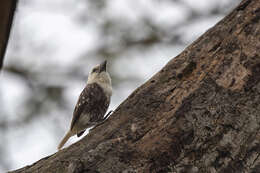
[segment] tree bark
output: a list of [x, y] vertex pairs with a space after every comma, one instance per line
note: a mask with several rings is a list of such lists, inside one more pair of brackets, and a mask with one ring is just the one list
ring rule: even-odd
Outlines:
[[1, 70], [3, 63], [4, 57], [6, 50], [9, 37], [12, 24], [13, 18], [15, 12], [17, 1], [18, 0], [1, 0], [0, 5], [0, 70]]
[[259, 52], [260, 48], [260, 0], [245, 0], [227, 16], [188, 47], [179, 55], [170, 61], [167, 65], [148, 81], [132, 93], [115, 111], [104, 124], [96, 128], [80, 141], [61, 151], [40, 160], [32, 165], [14, 171], [14, 173], [31, 172], [53, 172], [57, 173], [96, 172], [114, 173], [119, 172], [158, 172], [195, 173], [216, 173], [220, 172], [229, 173], [255, 173], [260, 172], [260, 60]]

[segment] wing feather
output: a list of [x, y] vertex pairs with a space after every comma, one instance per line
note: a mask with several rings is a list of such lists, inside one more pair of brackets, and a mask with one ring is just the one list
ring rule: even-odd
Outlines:
[[81, 93], [78, 100], [73, 113], [73, 116], [71, 124], [71, 129], [72, 129], [79, 119], [80, 116], [90, 116], [90, 123], [93, 122], [97, 122], [102, 119], [107, 109], [109, 104], [110, 98], [107, 98], [107, 97], [102, 89], [98, 84], [94, 83], [92, 84], [88, 84]]

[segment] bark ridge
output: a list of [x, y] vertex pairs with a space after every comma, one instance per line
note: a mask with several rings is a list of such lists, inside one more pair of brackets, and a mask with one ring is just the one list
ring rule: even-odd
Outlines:
[[167, 65], [144, 84], [132, 93], [115, 111], [106, 122], [92, 131], [82, 140], [59, 152], [40, 160], [34, 164], [15, 171], [15, 173], [30, 172], [114, 172], [144, 172], [209, 173], [223, 172], [230, 173], [255, 173], [260, 172], [260, 87], [260, 58], [259, 54], [260, 46], [260, 0], [245, 0], [227, 16], [188, 47], [179, 55], [170, 61]]

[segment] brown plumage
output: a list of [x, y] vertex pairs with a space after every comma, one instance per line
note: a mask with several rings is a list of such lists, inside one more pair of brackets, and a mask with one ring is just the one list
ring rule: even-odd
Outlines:
[[[82, 124], [83, 128], [86, 126], [90, 127], [95, 125], [102, 121], [105, 114], [108, 108], [110, 102], [110, 98], [107, 98], [107, 97], [102, 88], [96, 83], [93, 83], [86, 86], [80, 95], [80, 96], [74, 110], [73, 117], [71, 124], [70, 130], [73, 131], [75, 130], [73, 128], [75, 124], [79, 119], [79, 118], [83, 116], [87, 116], [90, 120], [86, 124]], [[82, 131], [78, 131], [77, 134], [78, 137], [82, 135]], [[83, 132], [85, 131], [84, 129]]]
[[97, 66], [90, 72], [86, 86], [79, 96], [78, 101], [75, 107], [72, 120], [71, 125], [69, 130], [57, 148], [60, 150], [69, 138], [74, 135], [77, 134], [78, 137], [82, 135], [86, 129], [99, 124], [104, 121], [104, 116], [108, 108], [110, 102], [110, 98], [112, 94], [112, 89], [110, 76], [106, 71], [106, 61], [101, 64]]

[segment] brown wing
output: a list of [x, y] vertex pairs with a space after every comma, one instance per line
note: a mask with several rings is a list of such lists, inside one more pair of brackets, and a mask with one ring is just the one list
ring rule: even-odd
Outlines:
[[110, 99], [111, 98], [107, 98], [107, 97], [102, 89], [98, 84], [94, 83], [92, 84], [88, 84], [81, 93], [79, 97], [78, 101], [75, 107], [71, 124], [71, 130], [81, 115], [82, 116], [90, 116], [90, 124], [93, 123], [100, 121], [103, 117], [109, 105]]

